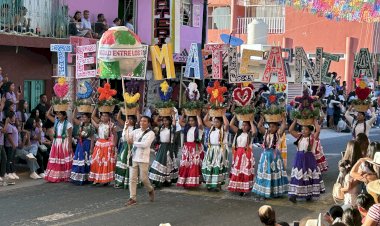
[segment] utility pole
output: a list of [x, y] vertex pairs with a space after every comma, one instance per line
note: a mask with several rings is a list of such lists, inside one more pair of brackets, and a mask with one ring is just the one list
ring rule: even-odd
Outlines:
[[202, 29], [202, 48], [203, 50], [204, 46], [206, 43], [208, 28], [207, 23], [208, 25], [207, 21], [208, 17], [208, 0], [204, 0], [203, 8], [203, 12]]

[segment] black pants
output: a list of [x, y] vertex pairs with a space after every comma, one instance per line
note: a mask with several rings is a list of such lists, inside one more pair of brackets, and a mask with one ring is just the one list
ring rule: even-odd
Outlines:
[[5, 147], [6, 154], [7, 158], [6, 167], [6, 172], [7, 174], [11, 173], [15, 173], [15, 162], [14, 164], [15, 158], [16, 150], [11, 147]]
[[38, 174], [44, 173], [44, 172], [46, 169], [49, 157], [49, 152], [47, 151], [43, 152], [39, 150], [38, 151], [36, 156], [37, 162], [40, 167], [37, 171]]
[[7, 157], [6, 152], [3, 145], [0, 145], [0, 177], [4, 177], [4, 176], [6, 172]]

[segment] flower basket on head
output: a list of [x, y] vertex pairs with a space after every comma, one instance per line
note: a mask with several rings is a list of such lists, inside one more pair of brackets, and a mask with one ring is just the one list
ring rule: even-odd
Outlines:
[[173, 113], [173, 109], [176, 105], [176, 103], [172, 101], [171, 102], [171, 97], [173, 90], [166, 81], [165, 81], [160, 84], [160, 86], [159, 93], [161, 101], [157, 102], [155, 105], [158, 111], [159, 115], [164, 117], [169, 116], [171, 116]]
[[98, 101], [99, 112], [106, 113], [111, 113], [114, 111], [115, 107], [119, 102], [119, 101], [113, 98], [117, 93], [117, 91], [113, 89], [111, 89], [111, 85], [109, 83], [105, 83], [104, 87], [99, 87], [98, 89], [99, 95], [99, 103]]
[[157, 108], [159, 115], [163, 117], [170, 116], [173, 114], [173, 108]]
[[203, 107], [204, 107], [204, 103], [203, 102], [199, 100], [200, 96], [200, 95], [197, 84], [195, 82], [191, 82], [186, 89], [186, 96], [187, 102], [185, 102], [182, 106], [183, 110], [184, 109], [186, 117], [187, 116], [195, 116], [200, 115], [201, 112]]
[[127, 116], [133, 115], [137, 115], [137, 113], [139, 110], [139, 106], [137, 106], [130, 108], [127, 106], [127, 108], [120, 108], [122, 109], [122, 113]]
[[353, 105], [356, 111], [361, 112], [366, 112], [369, 108], [371, 104], [371, 99], [369, 96], [371, 92], [371, 90], [368, 86], [368, 83], [366, 78], [359, 78], [361, 79], [357, 79], [356, 82], [357, 87], [355, 90], [356, 96], [359, 98], [352, 101], [352, 105]]
[[112, 113], [114, 111], [115, 107], [115, 105], [110, 106], [104, 105], [103, 106], [99, 106], [99, 112], [104, 113]]
[[201, 109], [186, 109], [185, 107], [184, 111], [186, 116], [197, 116], [201, 114]]
[[122, 113], [125, 115], [137, 115], [137, 113], [139, 109], [139, 104], [138, 104], [140, 97], [140, 93], [134, 93], [134, 90], [129, 87], [128, 86], [128, 91], [123, 95], [124, 99], [124, 106], [122, 106]]
[[66, 111], [69, 109], [69, 104], [54, 104], [53, 106], [53, 110], [57, 112], [61, 112]]
[[209, 115], [212, 117], [223, 117], [225, 110], [225, 108], [220, 108], [212, 109], [212, 107], [209, 111]]
[[77, 108], [79, 113], [89, 113], [93, 112], [94, 108], [93, 106], [89, 105], [79, 105]]
[[282, 120], [282, 115], [280, 114], [264, 114], [265, 121], [270, 123], [275, 122], [281, 122]]
[[297, 119], [297, 123], [302, 126], [305, 126], [314, 125], [314, 120], [316, 119], [312, 118], [307, 118], [309, 119]]
[[250, 122], [254, 120], [254, 115], [253, 113], [251, 114], [236, 114], [237, 119], [240, 121], [248, 121]]

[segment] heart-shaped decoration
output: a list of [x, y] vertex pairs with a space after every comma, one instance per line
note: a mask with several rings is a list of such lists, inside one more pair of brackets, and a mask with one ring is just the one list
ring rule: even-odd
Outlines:
[[58, 98], [64, 98], [67, 94], [69, 90], [69, 86], [64, 77], [58, 79], [58, 83], [55, 84], [53, 88], [54, 92]]
[[249, 87], [237, 87], [239, 88], [235, 88], [234, 92], [233, 90], [233, 95], [235, 103], [236, 103], [240, 106], [245, 106], [250, 103], [250, 102], [253, 97], [253, 90]]

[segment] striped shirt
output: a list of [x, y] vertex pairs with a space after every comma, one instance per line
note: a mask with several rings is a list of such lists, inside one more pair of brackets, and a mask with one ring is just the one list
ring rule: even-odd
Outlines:
[[377, 223], [377, 224], [375, 225], [380, 226], [380, 204], [376, 204], [371, 207], [370, 208], [366, 217], [368, 217], [373, 220], [373, 221]]

